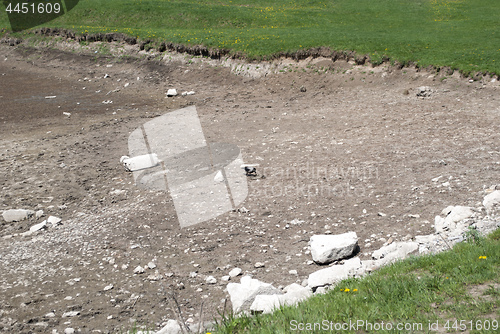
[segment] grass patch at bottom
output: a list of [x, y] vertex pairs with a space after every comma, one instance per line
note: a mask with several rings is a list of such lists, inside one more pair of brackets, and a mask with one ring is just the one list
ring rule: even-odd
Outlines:
[[232, 315], [224, 316], [215, 333], [292, 333], [297, 332], [320, 333], [424, 333], [440, 331], [459, 332], [465, 328], [472, 333], [486, 333], [499, 332], [500, 279], [499, 275], [500, 257], [500, 234], [498, 230], [486, 238], [478, 238], [474, 242], [457, 244], [453, 249], [436, 255], [413, 257], [386, 267], [363, 278], [345, 280], [324, 295], [317, 295], [301, 303], [296, 307], [282, 307], [273, 314], [236, 317]]

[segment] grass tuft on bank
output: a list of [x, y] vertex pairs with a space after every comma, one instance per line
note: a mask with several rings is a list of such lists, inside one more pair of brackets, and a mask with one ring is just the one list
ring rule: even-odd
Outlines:
[[[71, 29], [81, 34], [104, 32], [121, 32], [138, 38], [177, 43], [190, 46], [203, 45], [212, 48], [228, 49], [236, 53], [241, 53], [252, 59], [257, 59], [319, 47], [326, 47], [338, 51], [349, 50], [368, 55], [374, 63], [379, 63], [385, 57], [404, 63], [413, 62], [422, 67], [431, 65], [439, 67], [446, 66], [467, 73], [479, 71], [500, 74], [500, 31], [497, 26], [500, 19], [500, 1], [492, 0], [291, 0], [284, 1], [262, 0], [106, 0], [81, 0], [74, 9], [44, 26]], [[10, 28], [4, 6], [0, 3], [0, 30]]]

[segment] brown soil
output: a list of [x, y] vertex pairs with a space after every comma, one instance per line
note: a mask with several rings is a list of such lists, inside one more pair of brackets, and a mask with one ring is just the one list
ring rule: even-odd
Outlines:
[[[0, 224], [0, 331], [12, 333], [46, 333], [71, 327], [83, 333], [113, 333], [131, 328], [134, 321], [158, 329], [168, 319], [174, 318], [167, 296], [175, 292], [185, 318], [196, 319], [202, 301], [207, 320], [221, 310], [227, 295], [222, 277], [235, 266], [258, 279], [279, 286], [303, 281], [320, 266], [308, 263], [307, 240], [314, 234], [356, 231], [360, 240], [360, 256], [365, 259], [387, 239], [402, 240], [433, 232], [433, 219], [446, 205], [480, 206], [486, 188], [499, 183], [500, 173], [500, 84], [487, 78], [471, 82], [457, 74], [449, 76], [409, 68], [372, 67], [339, 60], [312, 58], [297, 62], [282, 58], [266, 64], [233, 63], [233, 71], [224, 62], [181, 55], [139, 52], [138, 47], [116, 44], [112, 56], [93, 52], [104, 46], [97, 42], [84, 49], [73, 43], [63, 49], [32, 48], [23, 43], [16, 46], [0, 46], [0, 209], [21, 208], [45, 211], [45, 218]], [[245, 163], [259, 163], [258, 176], [248, 176], [249, 194], [241, 210], [232, 211], [202, 224], [181, 230], [169, 193], [140, 190], [118, 160], [128, 153], [127, 139], [132, 130], [156, 116], [193, 104], [197, 107], [207, 141], [233, 143], [241, 149]], [[18, 235], [51, 215], [63, 218], [63, 224], [26, 236]], [[196, 92], [192, 96], [164, 98], [168, 88]], [[157, 267], [135, 275], [134, 268], [152, 261]], [[431, 86], [431, 97], [416, 96], [419, 86]], [[215, 276], [217, 284], [205, 284], [205, 276]], [[71, 310], [81, 312], [75, 317], [61, 317]], [[157, 271], [161, 280], [147, 279]], [[263, 268], [254, 268], [256, 262], [266, 263]]]

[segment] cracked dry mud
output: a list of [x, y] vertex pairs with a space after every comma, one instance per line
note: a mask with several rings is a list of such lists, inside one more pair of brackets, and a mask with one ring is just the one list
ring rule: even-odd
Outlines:
[[[128, 49], [127, 56], [96, 55], [92, 48], [58, 50], [47, 48], [34, 49], [22, 44], [15, 47], [0, 46], [0, 211], [12, 208], [43, 210], [45, 217], [0, 225], [0, 331], [12, 333], [46, 333], [71, 327], [81, 333], [114, 333], [131, 328], [134, 322], [157, 329], [174, 315], [167, 299], [169, 293], [175, 293], [185, 318], [196, 320], [202, 301], [208, 321], [224, 306], [226, 283], [220, 279], [236, 266], [259, 280], [279, 286], [302, 281], [320, 266], [311, 263], [306, 244], [312, 234], [356, 232], [360, 239], [360, 258], [367, 258], [390, 237], [397, 241], [433, 232], [433, 217], [449, 204], [479, 207], [486, 188], [499, 183], [500, 169], [500, 84], [487, 77], [473, 83], [456, 73], [452, 76], [409, 68], [358, 66], [343, 61], [333, 62], [327, 59], [308, 59], [299, 63], [284, 59], [274, 61], [275, 74], [251, 64], [253, 73], [240, 65], [238, 75], [217, 61], [171, 54], [159, 61], [160, 56]], [[127, 141], [129, 133], [152, 118], [191, 104], [196, 106], [207, 141], [231, 143], [240, 147], [245, 163], [258, 163], [257, 176], [248, 176], [248, 197], [238, 209], [198, 225], [181, 229], [169, 193], [139, 189], [119, 161], [128, 151]], [[18, 235], [51, 215], [63, 218], [62, 224], [25, 236]], [[195, 95], [164, 98], [166, 90], [195, 91]], [[424, 98], [415, 96], [420, 86], [430, 86], [432, 95]], [[146, 267], [144, 274], [133, 274], [137, 266]], [[216, 277], [216, 284], [206, 284], [208, 275]], [[156, 268], [146, 268], [152, 261]]]

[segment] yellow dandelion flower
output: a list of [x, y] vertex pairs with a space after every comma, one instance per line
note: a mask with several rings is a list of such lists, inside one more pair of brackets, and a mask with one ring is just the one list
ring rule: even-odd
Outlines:
[[345, 292], [349, 292], [350, 290], [351, 289], [347, 288], [346, 287]]
[[359, 290], [357, 289], [353, 289], [353, 292], [357, 292]]

